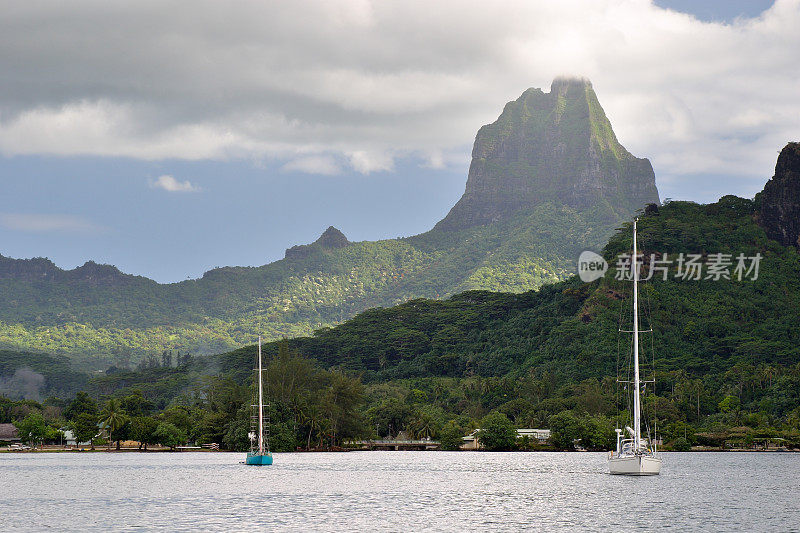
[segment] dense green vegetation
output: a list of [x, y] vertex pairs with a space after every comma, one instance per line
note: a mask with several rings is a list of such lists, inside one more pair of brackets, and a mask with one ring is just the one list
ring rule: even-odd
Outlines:
[[[93, 445], [115, 442], [118, 450], [122, 440], [136, 440], [145, 451], [148, 445], [160, 444], [172, 448], [190, 442], [197, 444], [217, 443], [228, 449], [247, 450], [254, 387], [251, 378], [238, 382], [226, 376], [201, 376], [189, 364], [175, 368], [152, 368], [136, 373], [122, 373], [92, 380], [93, 395], [80, 391], [69, 402], [52, 396], [42, 403], [31, 400], [12, 400], [0, 394], [0, 423], [14, 422], [23, 440], [33, 445], [61, 439], [61, 430], [71, 429], [79, 441]], [[268, 392], [272, 450], [292, 451], [299, 447], [310, 448], [339, 446], [347, 440], [367, 434], [359, 408], [363, 403], [363, 386], [358, 379], [338, 371], [323, 370], [311, 360], [290, 353], [284, 344], [282, 349], [265, 368], [265, 382]], [[193, 382], [177, 379], [178, 386], [171, 380], [178, 375], [195, 376]], [[149, 380], [157, 380], [155, 386], [147, 387]], [[114, 394], [99, 392], [110, 387]]]
[[71, 271], [62, 271], [46, 260], [15, 261], [0, 256], [0, 291], [5, 296], [0, 306], [0, 347], [78, 356], [92, 355], [114, 360], [117, 365], [128, 366], [148, 354], [158, 354], [167, 349], [203, 354], [217, 353], [252, 342], [259, 334], [273, 339], [305, 335], [322, 326], [336, 324], [368, 308], [392, 305], [417, 297], [438, 298], [471, 289], [522, 292], [568, 277], [574, 256], [582, 249], [601, 247], [616, 226], [616, 219], [598, 221], [599, 213], [546, 204], [508, 221], [457, 231], [436, 230], [410, 238], [353, 243], [343, 247], [326, 247], [322, 242], [304, 247], [304, 254], [255, 268], [229, 267], [209, 271], [200, 279], [162, 286], [149, 279], [122, 274], [111, 266], [90, 264]]
[[74, 370], [66, 357], [35, 353], [24, 353], [5, 350], [0, 350], [0, 393], [12, 398], [29, 398], [36, 399], [52, 396], [72, 396], [79, 390], [86, 387], [89, 377], [84, 373]]
[[[276, 447], [340, 445], [347, 437], [396, 435], [433, 436], [452, 446], [457, 437], [485, 424], [503, 428], [500, 412], [516, 427], [551, 427], [555, 447], [603, 449], [613, 441], [613, 425], [625, 419], [627, 406], [616, 383], [619, 349], [625, 357], [626, 338], [616, 332], [629, 319], [630, 283], [616, 280], [613, 267], [601, 280], [586, 284], [574, 278], [521, 294], [470, 291], [442, 300], [416, 299], [395, 307], [371, 309], [336, 327], [319, 329], [314, 335], [265, 345], [265, 355], [270, 362], [267, 392], [271, 400]], [[754, 202], [727, 196], [711, 206], [672, 201], [640, 220], [640, 244], [648, 264], [650, 256], [727, 253], [763, 256], [757, 279], [677, 280], [674, 266], [665, 281], [658, 276], [642, 285], [643, 327], [653, 326], [654, 366], [646, 365], [657, 384], [645, 388], [646, 412], [657, 417], [660, 434], [679, 449], [691, 445], [752, 445], [768, 440], [800, 447], [800, 305], [800, 254], [771, 240], [754, 221]], [[179, 367], [159, 367], [92, 378], [86, 387], [99, 400], [139, 395], [163, 414], [185, 410], [192, 420], [210, 420], [203, 430], [171, 422], [190, 438], [205, 438], [240, 448], [255, 349], [252, 345], [214, 357], [193, 359]], [[606, 246], [605, 256], [610, 260], [630, 250], [630, 227], [624, 227]], [[331, 407], [338, 390], [347, 391], [348, 407]]]
[[187, 350], [196, 355], [214, 354], [250, 343], [259, 335], [272, 339], [309, 335], [318, 328], [340, 323], [367, 309], [398, 304], [414, 298], [440, 299], [469, 290], [523, 293], [569, 277], [575, 257], [585, 248], [599, 249], [622, 220], [627, 220], [635, 210], [658, 199], [653, 170], [648, 160], [634, 157], [618, 141], [589, 81], [563, 78], [554, 81], [549, 94], [533, 88], [506, 105], [497, 121], [479, 129], [464, 195], [443, 220], [427, 233], [407, 238], [351, 243], [336, 228], [330, 228], [313, 244], [289, 248], [285, 259], [255, 268], [225, 267], [206, 272], [202, 278], [162, 286], [146, 278], [123, 274], [112, 266], [89, 263], [70, 271], [61, 270], [46, 259], [19, 260], [0, 258], [0, 348], [105, 358], [125, 367], [147, 355], [159, 354], [164, 350]]

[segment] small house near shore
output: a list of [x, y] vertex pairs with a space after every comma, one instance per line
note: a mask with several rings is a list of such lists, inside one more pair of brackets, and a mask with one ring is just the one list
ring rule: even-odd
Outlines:
[[21, 441], [17, 428], [13, 424], [9, 423], [2, 423], [0, 426], [0, 442], [11, 443], [17, 443]]
[[[520, 440], [527, 437], [530, 442], [534, 442], [545, 443], [550, 437], [550, 429], [517, 429], [517, 439]], [[480, 428], [467, 435], [462, 438], [462, 444], [460, 448], [463, 450], [477, 450], [482, 449], [478, 436], [481, 430]]]

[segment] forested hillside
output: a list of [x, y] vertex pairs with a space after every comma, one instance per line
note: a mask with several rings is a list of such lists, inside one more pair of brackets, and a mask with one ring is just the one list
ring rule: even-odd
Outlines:
[[430, 232], [408, 238], [352, 243], [335, 228], [329, 228], [315, 243], [289, 248], [285, 259], [259, 267], [228, 267], [211, 270], [198, 279], [163, 286], [144, 277], [123, 274], [113, 266], [90, 263], [66, 272], [45, 259], [17, 260], [0, 256], [0, 347], [81, 356], [101, 356], [125, 366], [167, 349], [210, 355], [252, 342], [258, 335], [274, 338], [308, 335], [319, 327], [337, 324], [368, 308], [398, 304], [412, 298], [442, 298], [472, 289], [522, 293], [570, 276], [575, 258], [584, 249], [600, 249], [617, 226], [648, 202], [659, 202], [652, 169], [648, 160], [635, 158], [619, 144], [592, 88], [587, 80], [556, 80], [548, 94], [533, 88], [506, 106], [497, 121], [481, 129], [476, 140], [465, 194], [447, 217]]
[[12, 398], [44, 399], [49, 396], [64, 397], [70, 397], [88, 385], [89, 377], [86, 373], [75, 370], [67, 357], [36, 353], [24, 353], [0, 350], [0, 394]]
[[[554, 430], [556, 447], [569, 448], [577, 438], [586, 447], [601, 449], [613, 442], [613, 423], [626, 412], [616, 382], [619, 355], [626, 358], [630, 336], [618, 332], [630, 318], [630, 282], [616, 279], [615, 257], [630, 251], [631, 228], [628, 224], [609, 241], [604, 254], [613, 266], [602, 279], [586, 284], [574, 278], [521, 294], [470, 291], [440, 300], [416, 299], [394, 307], [369, 310], [338, 326], [319, 330], [315, 335], [265, 345], [276, 449], [337, 444], [350, 437], [395, 434], [399, 431], [456, 442], [467, 431], [502, 416], [518, 427], [549, 427]], [[664, 281], [660, 273], [642, 285], [643, 329], [653, 328], [652, 347], [656, 385], [645, 389], [645, 404], [650, 414], [654, 408], [666, 442], [685, 447], [682, 437], [695, 444], [752, 443], [764, 438], [800, 447], [800, 337], [795, 326], [800, 318], [800, 256], [795, 248], [771, 240], [756, 222], [756, 202], [729, 196], [710, 206], [672, 201], [640, 218], [640, 243], [646, 266], [653, 257], [699, 254], [705, 266], [716, 253], [762, 257], [757, 277], [752, 271], [738, 279], [731, 264], [730, 279], [681, 279], [674, 264]], [[100, 400], [116, 397], [147, 408], [151, 416], [166, 408], [164, 419], [181, 420], [188, 439], [222, 439], [229, 447], [243, 447], [255, 345], [217, 356], [153, 364], [138, 372], [113, 372], [90, 380], [85, 389]], [[651, 352], [646, 338], [644, 352], [648, 361]]]
[[[367, 379], [415, 377], [433, 374], [456, 376], [520, 374], [534, 367], [574, 378], [599, 377], [613, 373], [616, 354], [616, 332], [620, 309], [630, 291], [625, 282], [616, 280], [613, 265], [602, 280], [585, 285], [575, 278], [523, 294], [467, 292], [445, 300], [413, 300], [393, 308], [370, 310], [339, 326], [318, 331], [314, 336], [289, 340], [291, 346], [323, 363], [366, 372]], [[660, 275], [643, 285], [643, 296], [650, 302], [658, 349], [657, 368], [663, 371], [722, 371], [736, 364], [794, 364], [800, 361], [800, 333], [794, 325], [800, 316], [800, 263], [796, 249], [768, 239], [763, 229], [755, 223], [753, 201], [727, 196], [715, 204], [701, 205], [671, 201], [654, 214], [640, 220], [640, 243], [647, 264], [650, 254], [725, 254], [763, 255], [757, 279], [675, 280], [676, 264], [665, 282]], [[630, 225], [611, 239], [605, 251], [608, 261], [630, 248]]]

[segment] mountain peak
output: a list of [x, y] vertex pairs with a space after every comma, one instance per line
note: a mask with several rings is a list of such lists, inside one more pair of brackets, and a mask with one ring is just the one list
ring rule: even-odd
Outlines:
[[634, 157], [618, 141], [589, 80], [582, 78], [563, 77], [553, 80], [549, 94], [537, 88], [527, 89], [517, 100], [507, 103], [497, 121], [481, 128], [476, 137], [465, 193], [447, 216], [436, 226], [440, 229], [459, 229], [498, 221], [548, 202], [583, 210], [600, 206], [610, 218], [625, 219], [648, 203], [659, 202], [654, 173], [648, 160]]
[[296, 245], [286, 250], [285, 255], [285, 259], [302, 259], [310, 255], [314, 249], [332, 250], [345, 247], [351, 244], [345, 235], [339, 230], [333, 226], [329, 226], [320, 236], [318, 239], [311, 244], [305, 245]]
[[342, 232], [333, 226], [329, 226], [313, 244], [318, 244], [325, 248], [341, 248], [350, 244], [350, 242]]

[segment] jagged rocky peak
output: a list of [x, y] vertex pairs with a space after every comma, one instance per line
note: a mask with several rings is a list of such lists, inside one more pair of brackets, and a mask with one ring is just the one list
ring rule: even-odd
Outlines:
[[782, 243], [800, 248], [800, 142], [790, 142], [783, 149], [778, 158], [775, 170], [775, 174], [766, 184], [763, 190], [756, 196], [757, 218], [769, 237]]
[[333, 226], [329, 226], [321, 235], [318, 239], [311, 244], [307, 245], [300, 245], [294, 246], [286, 250], [285, 254], [285, 258], [290, 259], [300, 259], [308, 256], [314, 248], [331, 249], [343, 248], [351, 244], [345, 235], [339, 230]]
[[471, 165], [464, 195], [437, 227], [441, 229], [458, 229], [495, 222], [548, 202], [584, 210], [599, 206], [610, 216], [623, 220], [647, 204], [659, 202], [653, 170], [649, 160], [634, 157], [619, 143], [589, 80], [576, 78], [559, 78], [554, 80], [548, 94], [537, 88], [527, 89], [517, 100], [507, 103], [498, 120], [479, 129], [473, 148]]
[[333, 226], [329, 226], [321, 235], [314, 244], [318, 244], [325, 248], [341, 248], [350, 244], [350, 242], [342, 232]]

